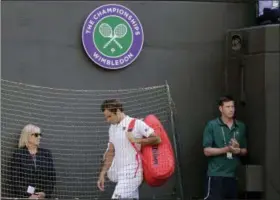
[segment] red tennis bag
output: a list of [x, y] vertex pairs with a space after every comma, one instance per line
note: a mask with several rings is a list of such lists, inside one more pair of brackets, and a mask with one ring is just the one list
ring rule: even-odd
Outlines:
[[[132, 144], [137, 153], [136, 158], [139, 163], [139, 159], [142, 159], [143, 172], [144, 178], [147, 184], [154, 187], [163, 185], [171, 176], [175, 170], [175, 161], [173, 149], [167, 134], [163, 126], [160, 122], [155, 115], [149, 115], [143, 120], [147, 125], [154, 129], [155, 134], [161, 138], [161, 144], [152, 146], [151, 145], [143, 146], [140, 153], [133, 142]], [[132, 131], [134, 127], [136, 119], [133, 119], [130, 123], [128, 129], [130, 131]]]

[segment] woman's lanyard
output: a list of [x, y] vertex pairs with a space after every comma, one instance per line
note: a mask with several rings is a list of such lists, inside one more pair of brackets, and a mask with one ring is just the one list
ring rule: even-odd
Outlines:
[[36, 170], [36, 154], [31, 154], [31, 156], [33, 160], [35, 168]]
[[[228, 146], [226, 142], [225, 133], [223, 127], [221, 127], [223, 138], [225, 147], [226, 146]], [[235, 130], [234, 132], [234, 140], [235, 138]]]

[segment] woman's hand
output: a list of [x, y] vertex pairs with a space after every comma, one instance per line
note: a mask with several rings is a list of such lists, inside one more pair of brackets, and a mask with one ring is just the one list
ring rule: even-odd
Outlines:
[[37, 196], [37, 198], [42, 199], [44, 199], [46, 195], [45, 194], [44, 192], [38, 192], [34, 194], [38, 195]]
[[38, 199], [39, 198], [38, 195], [34, 194], [33, 193], [30, 197], [29, 195], [29, 199]]

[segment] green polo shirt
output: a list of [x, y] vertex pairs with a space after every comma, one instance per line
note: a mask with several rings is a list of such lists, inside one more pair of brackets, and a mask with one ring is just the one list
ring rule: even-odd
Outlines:
[[[238, 142], [241, 148], [247, 148], [245, 130], [245, 126], [242, 122], [235, 120], [230, 130], [226, 124], [224, 124], [220, 118], [218, 118], [208, 122], [205, 128], [203, 135], [203, 147], [222, 148], [229, 144], [231, 138], [235, 138]], [[232, 155], [233, 157], [232, 159], [228, 159], [226, 154], [216, 156], [209, 156], [208, 159], [208, 173], [207, 171], [208, 176], [234, 177], [235, 177], [237, 167], [239, 163], [239, 159], [238, 155]]]

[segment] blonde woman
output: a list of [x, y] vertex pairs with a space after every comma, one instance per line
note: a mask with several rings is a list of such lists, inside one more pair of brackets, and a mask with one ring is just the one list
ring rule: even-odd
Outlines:
[[56, 179], [56, 175], [50, 150], [39, 148], [40, 140], [42, 136], [41, 130], [39, 127], [32, 124], [28, 124], [22, 129], [18, 145], [18, 149], [13, 153], [13, 157], [11, 163], [11, 175], [13, 191], [13, 196], [19, 198], [32, 198], [37, 199], [49, 198], [53, 191]]

